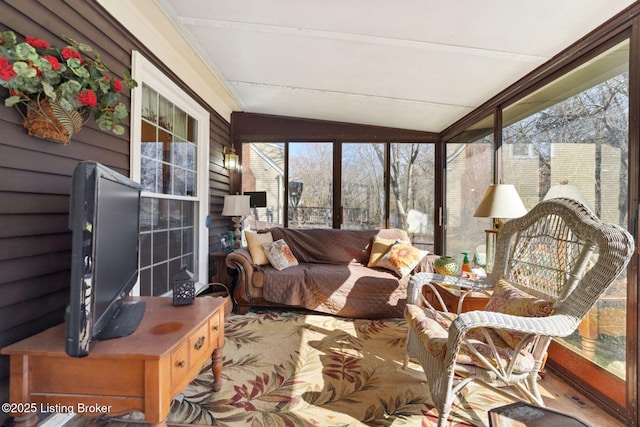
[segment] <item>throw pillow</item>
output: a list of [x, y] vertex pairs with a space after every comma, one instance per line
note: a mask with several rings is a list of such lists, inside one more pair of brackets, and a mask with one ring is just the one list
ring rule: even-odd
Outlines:
[[247, 243], [248, 249], [255, 265], [265, 265], [270, 263], [267, 257], [264, 249], [262, 244], [268, 243], [272, 243], [273, 240], [271, 232], [263, 233], [258, 233], [254, 231], [246, 230], [244, 232]]
[[[530, 317], [544, 317], [550, 315], [553, 311], [553, 302], [538, 298], [516, 288], [503, 279], [500, 279], [494, 290], [484, 310], [517, 316]], [[515, 349], [525, 334], [518, 332], [495, 329], [496, 333], [512, 348]], [[522, 349], [528, 349], [531, 343], [527, 343]]]
[[392, 271], [402, 278], [409, 274], [420, 262], [427, 254], [428, 252], [414, 247], [410, 244], [399, 242], [395, 242], [383, 256], [379, 258], [376, 264], [377, 267], [384, 268]]
[[375, 267], [380, 258], [386, 253], [397, 240], [393, 239], [387, 239], [376, 236], [373, 240], [371, 250], [369, 261], [366, 267]]
[[283, 239], [280, 239], [274, 242], [263, 244], [264, 251], [271, 265], [278, 270], [282, 270], [286, 268], [298, 265], [298, 262], [289, 247]]

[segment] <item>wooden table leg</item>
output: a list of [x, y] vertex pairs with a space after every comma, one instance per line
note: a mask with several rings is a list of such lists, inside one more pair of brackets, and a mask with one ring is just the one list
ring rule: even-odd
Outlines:
[[14, 415], [13, 426], [18, 427], [32, 427], [36, 426], [38, 419], [36, 413], [27, 413], [29, 414], [18, 415]]
[[217, 392], [221, 390], [222, 386], [222, 381], [221, 377], [222, 369], [222, 348], [216, 348], [212, 354], [212, 368], [214, 379], [212, 386], [213, 391]]

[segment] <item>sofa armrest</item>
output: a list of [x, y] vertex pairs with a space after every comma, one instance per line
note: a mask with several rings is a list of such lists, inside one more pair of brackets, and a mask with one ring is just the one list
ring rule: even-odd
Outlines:
[[236, 287], [235, 285], [234, 298], [237, 305], [242, 306], [251, 305], [252, 299], [252, 292], [253, 275], [255, 268], [252, 258], [247, 247], [236, 249], [227, 255], [225, 261], [226, 265], [230, 268], [236, 269], [238, 273]]

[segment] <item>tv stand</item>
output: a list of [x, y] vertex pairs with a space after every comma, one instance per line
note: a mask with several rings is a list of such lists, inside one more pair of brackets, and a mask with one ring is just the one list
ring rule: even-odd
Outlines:
[[54, 412], [73, 412], [83, 415], [116, 415], [135, 411], [144, 412], [146, 423], [163, 423], [169, 413], [172, 398], [183, 390], [200, 372], [210, 357], [213, 374], [212, 390], [221, 390], [222, 350], [224, 343], [224, 298], [196, 297], [193, 305], [172, 306], [172, 298], [160, 297], [133, 297], [129, 301], [145, 301], [146, 309], [142, 321], [134, 333], [125, 337], [92, 343], [89, 355], [82, 358], [68, 356], [65, 351], [65, 325], [61, 324], [2, 349], [1, 353], [10, 356], [10, 403], [16, 426], [35, 426], [38, 411], [45, 412], [52, 408]]

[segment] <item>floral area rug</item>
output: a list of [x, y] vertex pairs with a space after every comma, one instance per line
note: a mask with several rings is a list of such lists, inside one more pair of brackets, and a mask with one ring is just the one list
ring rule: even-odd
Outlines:
[[[173, 403], [167, 423], [226, 426], [436, 426], [437, 414], [431, 403], [423, 372], [418, 364], [411, 363], [408, 370], [402, 369], [405, 351], [406, 322], [402, 319], [384, 320], [358, 320], [296, 312], [265, 312], [229, 316], [225, 323], [225, 343], [222, 375], [224, 384], [220, 392], [211, 392], [212, 373], [209, 366], [204, 366], [201, 373]], [[455, 404], [450, 421], [451, 426], [488, 425], [487, 412], [490, 408], [510, 403], [500, 396], [478, 386], [470, 386]]]

